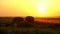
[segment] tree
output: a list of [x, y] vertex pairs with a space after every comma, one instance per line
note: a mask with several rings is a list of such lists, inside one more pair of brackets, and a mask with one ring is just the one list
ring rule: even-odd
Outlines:
[[27, 16], [25, 19], [25, 26], [28, 27], [33, 27], [34, 23], [34, 17], [30, 16]]
[[18, 26], [22, 26], [24, 24], [22, 24], [24, 20], [24, 18], [20, 17], [15, 17], [15, 19], [14, 17], [12, 21]]
[[13, 22], [21, 22], [25, 20], [21, 17], [15, 17], [14, 19], [13, 17]]
[[25, 19], [25, 21], [30, 22], [34, 22], [34, 17], [30, 16], [27, 16]]

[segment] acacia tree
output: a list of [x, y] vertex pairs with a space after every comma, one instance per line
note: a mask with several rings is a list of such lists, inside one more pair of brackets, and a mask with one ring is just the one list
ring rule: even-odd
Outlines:
[[29, 27], [33, 27], [34, 23], [34, 17], [30, 16], [27, 16], [25, 19], [25, 26]]
[[25, 20], [21, 17], [15, 17], [14, 19], [13, 17], [13, 22], [21, 22]]
[[24, 24], [22, 24], [24, 20], [22, 17], [15, 17], [14, 19], [13, 17], [13, 22], [17, 24], [17, 26], [22, 26]]

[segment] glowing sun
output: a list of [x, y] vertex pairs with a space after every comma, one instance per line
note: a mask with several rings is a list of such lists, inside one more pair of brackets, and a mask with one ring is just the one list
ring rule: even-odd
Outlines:
[[44, 9], [45, 8], [41, 7], [39, 8], [38, 9], [39, 14], [40, 13], [44, 13]]

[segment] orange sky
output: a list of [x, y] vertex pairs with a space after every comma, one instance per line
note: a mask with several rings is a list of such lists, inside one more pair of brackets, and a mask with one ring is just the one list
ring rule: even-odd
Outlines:
[[0, 16], [27, 16], [30, 15], [28, 16], [41, 17], [51, 17], [60, 16], [60, 0], [0, 0]]

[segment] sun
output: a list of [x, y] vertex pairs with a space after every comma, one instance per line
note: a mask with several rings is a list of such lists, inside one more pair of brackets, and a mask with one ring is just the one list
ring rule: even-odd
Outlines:
[[45, 8], [41, 7], [39, 8], [38, 9], [39, 14], [40, 13], [44, 13], [44, 9]]

